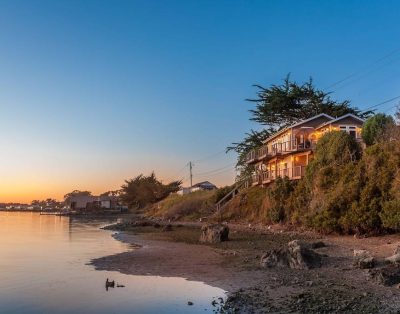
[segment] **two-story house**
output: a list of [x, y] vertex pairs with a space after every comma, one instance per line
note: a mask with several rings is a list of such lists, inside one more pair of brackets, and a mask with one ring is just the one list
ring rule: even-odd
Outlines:
[[361, 142], [361, 130], [364, 120], [352, 114], [347, 114], [337, 118], [332, 117], [326, 114], [320, 114], [306, 120], [299, 122], [276, 133], [264, 141], [262, 146], [248, 153], [246, 160], [247, 164], [254, 166], [254, 172], [252, 176], [252, 185], [266, 185], [274, 180], [278, 177], [287, 177], [294, 180], [303, 177], [305, 173], [305, 169], [312, 158], [314, 149], [319, 138], [327, 132], [335, 130], [347, 132], [357, 140]]

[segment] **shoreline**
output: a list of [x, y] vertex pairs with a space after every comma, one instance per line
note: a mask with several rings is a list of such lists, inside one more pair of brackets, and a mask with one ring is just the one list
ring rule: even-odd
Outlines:
[[[191, 281], [199, 281], [211, 286], [218, 287], [227, 292], [226, 312], [275, 313], [285, 313], [289, 312], [300, 313], [342, 312], [353, 313], [394, 313], [400, 309], [400, 294], [398, 288], [379, 285], [368, 277], [367, 272], [352, 265], [354, 249], [369, 249], [378, 259], [388, 256], [395, 246], [400, 243], [400, 235], [395, 235], [358, 239], [348, 236], [323, 236], [307, 232], [299, 232], [248, 230], [243, 226], [231, 225], [230, 241], [211, 245], [198, 243], [197, 239], [200, 231], [197, 226], [174, 225], [172, 232], [165, 232], [151, 226], [133, 228], [129, 230], [119, 231], [112, 235], [116, 240], [130, 244], [132, 249], [126, 252], [94, 259], [90, 263], [97, 270], [109, 270], [134, 275], [149, 275], [165, 277], [181, 277]], [[317, 250], [323, 257], [322, 267], [308, 270], [303, 270], [284, 268], [264, 268], [260, 266], [260, 256], [266, 251], [276, 248], [293, 239], [308, 241], [322, 240], [327, 246]]]

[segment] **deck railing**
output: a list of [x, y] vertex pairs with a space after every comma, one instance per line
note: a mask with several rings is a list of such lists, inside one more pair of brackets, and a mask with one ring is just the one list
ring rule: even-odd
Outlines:
[[253, 174], [252, 177], [252, 184], [255, 185], [263, 183], [268, 183], [274, 180], [278, 177], [287, 177], [290, 179], [298, 179], [304, 177], [305, 173], [305, 170], [306, 166], [295, 166], [291, 168], [280, 169], [267, 171], [258, 172]]
[[256, 160], [256, 150], [251, 150], [248, 154], [247, 152], [246, 158], [246, 162], [251, 162]]
[[296, 139], [294, 140], [280, 143], [276, 143], [270, 146], [264, 145], [257, 149], [250, 151], [246, 156], [246, 162], [250, 163], [255, 161], [260, 160], [268, 156], [274, 156], [278, 154], [293, 152], [306, 150], [310, 149], [314, 149], [316, 145], [316, 141], [307, 141], [300, 143]]
[[255, 185], [260, 183], [261, 175], [260, 173], [254, 173], [256, 174], [252, 174], [251, 179], [252, 185]]
[[242, 188], [248, 188], [249, 184], [249, 178], [247, 177], [243, 179], [235, 184], [232, 190], [227, 194], [220, 200], [215, 204], [215, 208], [218, 212], [239, 193]]
[[299, 151], [307, 149], [314, 149], [316, 144], [315, 142], [307, 141], [300, 143], [295, 139], [295, 140], [283, 142], [281, 143], [276, 143], [272, 145], [272, 151], [274, 154], [279, 153], [292, 152]]
[[261, 146], [260, 148], [250, 151], [246, 156], [246, 161], [248, 162], [252, 162], [261, 159], [265, 157], [269, 154], [269, 150], [267, 146]]
[[268, 146], [264, 146], [266, 145], [262, 146], [257, 150], [257, 158], [260, 159], [266, 157], [269, 153]]

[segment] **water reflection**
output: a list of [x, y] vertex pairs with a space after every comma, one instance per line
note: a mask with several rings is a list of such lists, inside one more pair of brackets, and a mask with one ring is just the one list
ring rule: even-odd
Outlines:
[[[65, 217], [40, 215], [36, 213], [14, 213], [0, 212], [0, 313], [167, 313], [201, 313], [212, 310], [210, 302], [213, 297], [222, 296], [224, 291], [198, 282], [190, 282], [180, 278], [165, 278], [153, 276], [128, 276], [117, 272], [95, 271], [92, 266], [85, 265], [93, 258], [124, 252], [128, 249], [128, 245], [113, 239], [108, 231], [99, 230], [99, 227], [112, 221], [87, 221]], [[105, 283], [107, 278], [125, 286], [106, 290]], [[189, 308], [187, 304], [189, 299], [195, 304]]]

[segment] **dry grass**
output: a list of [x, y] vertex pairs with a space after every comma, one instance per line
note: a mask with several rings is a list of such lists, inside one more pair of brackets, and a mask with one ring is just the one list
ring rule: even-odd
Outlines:
[[230, 221], [239, 221], [256, 222], [260, 223], [268, 221], [268, 210], [269, 206], [268, 202], [268, 198], [266, 194], [266, 189], [258, 187], [253, 187], [243, 191], [224, 207], [220, 219]]
[[151, 207], [147, 213], [148, 216], [159, 217], [163, 219], [180, 220], [178, 219], [192, 220], [196, 220], [202, 217], [208, 216], [213, 213], [214, 209], [214, 202], [213, 202], [215, 191], [198, 191], [196, 192], [181, 196], [176, 194], [171, 195], [165, 199]]

